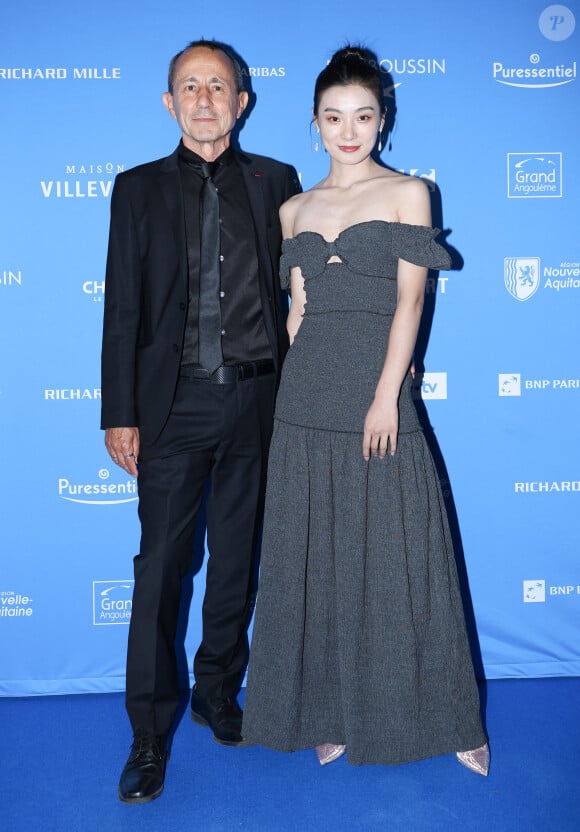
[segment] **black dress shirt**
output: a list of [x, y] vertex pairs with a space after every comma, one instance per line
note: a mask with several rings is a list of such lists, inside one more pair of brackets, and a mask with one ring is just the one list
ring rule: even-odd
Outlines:
[[[218, 191], [220, 214], [220, 298], [222, 330], [222, 351], [225, 365], [231, 365], [273, 358], [263, 319], [259, 283], [259, 270], [255, 230], [243, 176], [232, 148], [227, 148], [210, 166], [213, 181]], [[198, 365], [198, 332], [200, 265], [200, 197], [203, 180], [198, 165], [204, 160], [181, 143], [179, 149], [179, 166], [183, 191], [189, 279], [187, 319], [181, 365]]]

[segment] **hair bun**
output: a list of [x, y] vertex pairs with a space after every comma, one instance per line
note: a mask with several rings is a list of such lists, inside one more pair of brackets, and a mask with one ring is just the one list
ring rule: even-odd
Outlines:
[[370, 50], [358, 45], [347, 44], [346, 46], [335, 52], [330, 61], [330, 64], [341, 63], [350, 59], [356, 59], [364, 63], [376, 68], [377, 64], [377, 60], [375, 54]]
[[360, 45], [348, 43], [333, 55], [327, 65], [318, 76], [315, 85], [313, 111], [316, 117], [322, 94], [327, 90], [336, 86], [358, 85], [369, 89], [375, 97], [382, 115], [386, 110], [384, 97], [383, 80], [379, 60], [376, 54]]

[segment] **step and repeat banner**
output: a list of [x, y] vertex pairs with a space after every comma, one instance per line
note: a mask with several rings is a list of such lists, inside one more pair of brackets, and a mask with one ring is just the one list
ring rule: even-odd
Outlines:
[[[110, 196], [116, 173], [170, 153], [179, 141], [178, 129], [161, 104], [169, 59], [192, 39], [213, 37], [233, 44], [245, 61], [255, 103], [240, 136], [241, 147], [293, 163], [307, 189], [325, 176], [329, 157], [316, 149], [310, 126], [314, 79], [332, 53], [347, 41], [364, 43], [378, 54], [395, 125], [381, 160], [388, 166], [425, 179], [433, 195], [434, 222], [444, 229], [455, 268], [428, 280], [425, 319], [417, 355], [422, 400], [442, 459], [442, 481], [457, 528], [458, 559], [468, 578], [482, 670], [489, 677], [580, 675], [580, 450], [577, 433], [580, 422], [580, 153], [579, 2], [555, 4], [532, 0], [493, 0], [468, 8], [462, 0], [274, 2], [224, 0], [216, 12], [184, 0], [84, 4], [58, 0], [5, 5], [1, 16], [0, 83], [2, 114], [0, 257], [0, 426], [2, 441], [0, 596], [0, 692], [4, 696], [123, 690], [127, 625], [131, 614], [132, 560], [139, 547], [136, 483], [110, 463], [100, 430], [100, 345]], [[193, 577], [193, 594], [185, 647], [190, 662], [199, 640], [204, 567]]]

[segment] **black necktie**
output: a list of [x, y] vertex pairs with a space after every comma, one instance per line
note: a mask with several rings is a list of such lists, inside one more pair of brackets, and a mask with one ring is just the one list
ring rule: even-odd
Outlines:
[[210, 167], [207, 162], [202, 162], [199, 168], [203, 181], [200, 204], [200, 234], [201, 238], [200, 261], [199, 322], [198, 340], [199, 348], [199, 364], [205, 369], [212, 372], [223, 363], [221, 336], [221, 313], [219, 296], [220, 286], [220, 240], [218, 192], [212, 180]]

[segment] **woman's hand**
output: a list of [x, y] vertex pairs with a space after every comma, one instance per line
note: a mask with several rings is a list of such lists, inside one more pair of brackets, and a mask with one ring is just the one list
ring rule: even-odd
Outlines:
[[371, 456], [385, 457], [389, 446], [391, 456], [395, 453], [397, 445], [398, 428], [399, 418], [397, 402], [390, 403], [375, 399], [368, 411], [365, 419], [363, 441], [363, 458], [368, 461]]

